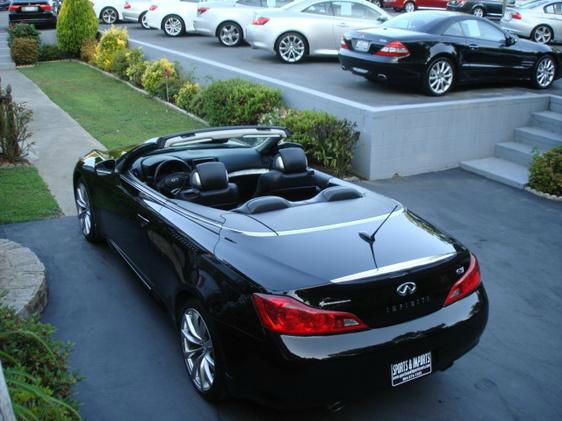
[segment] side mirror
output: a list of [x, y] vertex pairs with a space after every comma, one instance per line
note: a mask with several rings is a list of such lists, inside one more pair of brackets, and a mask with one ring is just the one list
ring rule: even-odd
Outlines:
[[376, 19], [381, 22], [385, 22], [388, 21], [389, 18], [385, 16], [381, 16]]
[[95, 169], [96, 175], [101, 176], [105, 176], [114, 174], [116, 169], [116, 161], [112, 159], [108, 160], [102, 161], [95, 165]]
[[510, 35], [509, 34], [506, 38], [505, 44], [506, 46], [510, 46], [514, 45], [517, 41], [517, 40], [514, 36]]

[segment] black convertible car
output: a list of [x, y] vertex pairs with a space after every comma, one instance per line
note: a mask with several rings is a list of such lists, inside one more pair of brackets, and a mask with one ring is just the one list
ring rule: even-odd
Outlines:
[[106, 240], [130, 266], [144, 285], [164, 304], [176, 326], [187, 370], [197, 391], [208, 400], [219, 400], [229, 394], [277, 406], [323, 405], [374, 393], [377, 387], [397, 386], [446, 368], [477, 344], [487, 322], [488, 303], [476, 258], [466, 248], [395, 201], [308, 167], [304, 150], [289, 141], [287, 129], [272, 127], [223, 127], [170, 135], [153, 139], [126, 151], [93, 151], [79, 161], [74, 171], [74, 190], [82, 233], [89, 241]]
[[518, 80], [530, 80], [534, 88], [547, 89], [554, 81], [562, 76], [562, 52], [527, 40], [523, 40], [506, 32], [497, 25], [485, 19], [461, 13], [438, 11], [420, 11], [397, 16], [377, 28], [347, 32], [342, 39], [339, 57], [342, 68], [373, 81], [385, 81], [421, 86], [426, 94], [437, 96], [444, 95], [456, 84], [479, 82]]

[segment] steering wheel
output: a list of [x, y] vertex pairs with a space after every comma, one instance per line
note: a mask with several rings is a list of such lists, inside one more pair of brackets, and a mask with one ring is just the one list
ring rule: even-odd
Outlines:
[[178, 158], [169, 158], [158, 165], [155, 171], [153, 179], [153, 184], [158, 191], [166, 196], [173, 197], [183, 189], [188, 183], [192, 169], [186, 162]]

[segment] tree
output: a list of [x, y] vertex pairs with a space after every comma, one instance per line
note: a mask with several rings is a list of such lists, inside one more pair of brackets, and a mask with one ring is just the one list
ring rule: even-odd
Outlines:
[[98, 19], [89, 0], [65, 0], [62, 5], [58, 18], [57, 25], [57, 39], [60, 49], [68, 54], [75, 55], [79, 54], [82, 44], [87, 40], [95, 38], [98, 28]]

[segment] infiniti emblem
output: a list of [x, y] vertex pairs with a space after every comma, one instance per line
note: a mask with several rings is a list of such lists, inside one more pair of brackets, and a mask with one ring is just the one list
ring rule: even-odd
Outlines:
[[401, 296], [411, 295], [414, 294], [417, 288], [416, 284], [413, 282], [405, 282], [397, 287], [396, 292]]

